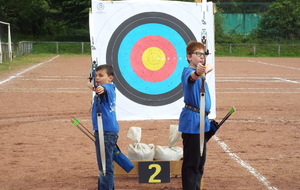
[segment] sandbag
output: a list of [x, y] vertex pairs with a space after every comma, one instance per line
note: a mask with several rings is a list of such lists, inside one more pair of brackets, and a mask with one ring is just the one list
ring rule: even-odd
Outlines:
[[181, 133], [182, 135], [182, 133], [178, 131], [178, 125], [170, 125], [170, 130], [169, 143], [169, 147], [174, 147], [177, 142], [181, 140], [182, 140]]
[[154, 159], [157, 160], [164, 160], [175, 161], [179, 161], [183, 156], [183, 151], [182, 147], [174, 147], [177, 142], [182, 139], [181, 136], [181, 132], [178, 131], [178, 125], [170, 125], [170, 131], [169, 142], [169, 146], [156, 146]]
[[134, 143], [133, 144], [129, 144], [128, 151], [128, 158], [131, 160], [153, 160], [154, 158], [154, 148], [155, 148], [154, 144], [150, 144], [140, 143], [141, 139], [141, 128], [139, 127], [130, 127], [129, 131], [128, 132], [127, 137], [134, 141]]
[[155, 158], [153, 159], [158, 160], [175, 161], [179, 161], [183, 156], [183, 149], [180, 147], [174, 147], [170, 148], [169, 146], [156, 146], [155, 153]]

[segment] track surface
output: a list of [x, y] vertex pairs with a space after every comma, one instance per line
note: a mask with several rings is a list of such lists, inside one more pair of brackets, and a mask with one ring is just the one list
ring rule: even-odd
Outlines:
[[[90, 108], [91, 92], [86, 87], [86, 79], [89, 72], [90, 56], [59, 56], [49, 58], [44, 62], [26, 70], [11, 72], [0, 76], [0, 100], [1, 104], [0, 117], [0, 161], [1, 165], [0, 176], [0, 190], [18, 190], [83, 189], [94, 190], [97, 186], [97, 170], [93, 143], [75, 127], [70, 122], [72, 116], [80, 119], [85, 126], [90, 128]], [[237, 110], [208, 144], [208, 152], [204, 178], [204, 189], [211, 190], [269, 190], [293, 190], [300, 189], [300, 161], [299, 136], [300, 124], [300, 59], [292, 58], [225, 58], [217, 57], [216, 62], [216, 73], [217, 121], [221, 120], [226, 114], [231, 106], [235, 106]], [[120, 121], [121, 132], [118, 144], [126, 155], [128, 145], [133, 143], [127, 136], [128, 129], [132, 126], [142, 127], [142, 143], [166, 146], [168, 143], [169, 125], [178, 123], [177, 120], [156, 120], [152, 121]], [[166, 189], [181, 189], [181, 176], [171, 178], [171, 183], [157, 184], [139, 184], [137, 176], [123, 176], [118, 175], [115, 180], [116, 190], [129, 189], [145, 190]], [[182, 146], [180, 141], [175, 146]]]

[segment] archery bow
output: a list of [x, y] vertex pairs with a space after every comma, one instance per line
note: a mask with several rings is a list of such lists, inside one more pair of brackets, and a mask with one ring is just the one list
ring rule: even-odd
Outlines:
[[[98, 131], [99, 143], [101, 160], [104, 177], [106, 174], [106, 165], [105, 146], [104, 135], [102, 118], [101, 106], [100, 108], [101, 101], [100, 94], [98, 94], [96, 93], [93, 100], [93, 104], [96, 104], [96, 106], [95, 106], [97, 110], [96, 111], [97, 117]], [[97, 66], [97, 62], [95, 61], [93, 61], [91, 66], [91, 70], [90, 81], [93, 82], [93, 88], [95, 89], [97, 88], [96, 79], [95, 81], [96, 75], [95, 71]]]
[[[204, 136], [205, 130], [205, 116], [206, 118], [205, 109], [205, 78], [206, 80], [205, 73], [202, 76], [202, 81], [200, 95], [200, 154], [202, 157], [204, 147], [205, 135]], [[207, 1], [205, 0], [203, 0], [202, 3], [202, 25], [201, 40], [204, 45], [205, 49], [205, 56], [209, 54], [208, 52], [209, 52], [207, 48], [206, 47], [207, 36], [206, 25], [206, 5]], [[204, 66], [206, 63], [206, 59], [205, 57]]]
[[[104, 177], [106, 174], [106, 160], [104, 136], [103, 126], [102, 119], [102, 115], [101, 111], [100, 104], [98, 104], [100, 101], [100, 97], [97, 93], [96, 96], [94, 92], [93, 93], [93, 104], [95, 104], [96, 102], [97, 108], [97, 114], [98, 134], [99, 140], [100, 154], [101, 160]], [[96, 49], [94, 42], [94, 32], [92, 16], [92, 11], [90, 8], [89, 13], [89, 20], [91, 44], [92, 59], [94, 59], [94, 53]], [[93, 85], [94, 89], [97, 88], [96, 81], [96, 71], [95, 71], [98, 64], [97, 59], [92, 61], [91, 70], [89, 80], [90, 78], [90, 82], [93, 82]]]
[[[123, 154], [117, 144], [116, 145], [114, 148], [114, 155], [113, 157], [114, 161], [128, 173], [134, 168], [134, 164]], [[73, 116], [71, 120], [71, 123], [75, 126], [89, 138], [94, 142], [95, 142], [95, 138], [93, 134], [79, 121], [81, 120], [75, 119]]]

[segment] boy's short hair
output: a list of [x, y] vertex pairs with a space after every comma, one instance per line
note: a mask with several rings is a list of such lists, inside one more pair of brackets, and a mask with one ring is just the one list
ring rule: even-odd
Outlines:
[[[195, 41], [191, 41], [187, 44], [186, 51], [187, 56], [191, 54], [196, 50], [199, 49], [203, 49], [205, 52], [205, 47], [203, 43]], [[187, 62], [190, 63], [188, 59], [187, 58]]]
[[97, 66], [96, 71], [102, 70], [106, 70], [108, 76], [114, 76], [114, 71], [112, 65], [104, 64], [102, 65]]
[[203, 43], [195, 41], [191, 41], [187, 44], [186, 51], [187, 55], [192, 53], [196, 50], [199, 49], [203, 49], [205, 52], [205, 47]]

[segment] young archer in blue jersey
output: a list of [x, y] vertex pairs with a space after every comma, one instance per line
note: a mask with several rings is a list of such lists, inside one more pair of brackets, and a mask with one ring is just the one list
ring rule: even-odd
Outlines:
[[[96, 83], [98, 87], [94, 88], [92, 83], [88, 83], [89, 88], [96, 92], [96, 94], [94, 98], [94, 102], [92, 108], [92, 118], [94, 134], [96, 140], [95, 142], [97, 162], [100, 173], [98, 179], [98, 190], [114, 190], [114, 178], [113, 155], [113, 151], [118, 139], [119, 127], [116, 116], [116, 97], [115, 86], [112, 82], [114, 75], [113, 66], [104, 64], [97, 67], [96, 70]], [[102, 116], [102, 120], [104, 135], [105, 148], [106, 168], [106, 174], [105, 176], [102, 170], [102, 166], [100, 154], [98, 126], [97, 117], [97, 112], [99, 112], [99, 105], [101, 112]]]
[[[213, 64], [205, 64], [206, 62], [205, 48], [203, 44], [199, 42], [192, 41], [187, 44], [186, 51], [187, 55], [188, 67], [185, 67], [182, 73], [181, 82], [182, 82], [184, 99], [185, 106], [182, 110], [179, 120], [179, 126], [178, 130], [182, 132], [183, 146], [183, 153], [182, 176], [182, 184], [183, 190], [200, 190], [201, 183], [201, 179], [203, 174], [206, 157], [206, 141], [205, 143], [202, 158], [200, 155], [200, 117], [199, 113], [200, 103], [200, 96], [201, 86], [203, 78], [202, 75], [209, 72], [213, 69]], [[209, 113], [211, 106], [211, 102], [209, 90], [207, 83], [205, 81], [205, 112]], [[210, 132], [210, 121], [206, 115], [205, 120], [205, 132]]]

